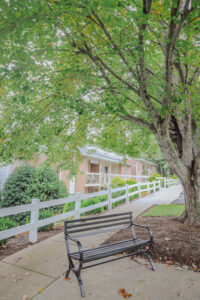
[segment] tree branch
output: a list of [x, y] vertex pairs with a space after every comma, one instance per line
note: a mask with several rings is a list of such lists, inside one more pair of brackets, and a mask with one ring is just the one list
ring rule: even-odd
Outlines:
[[199, 73], [200, 69], [199, 67], [197, 67], [194, 72], [191, 78], [188, 83], [188, 85], [190, 85], [191, 86], [196, 77]]
[[[97, 19], [98, 23], [96, 22], [94, 23], [98, 24], [103, 31], [106, 36], [113, 46], [113, 47], [118, 53], [125, 65], [128, 67], [129, 71], [130, 72], [131, 72], [134, 77], [138, 80], [137, 75], [137, 74], [132, 68], [127, 61], [125, 57], [117, 45], [113, 40], [110, 34], [106, 28], [104, 24], [99, 17], [93, 10], [92, 13], [96, 19]], [[91, 18], [92, 20], [94, 19], [92, 18]]]
[[150, 130], [154, 133], [155, 133], [155, 130], [153, 124], [149, 123], [146, 121], [144, 119], [135, 117], [126, 113], [126, 115], [118, 114], [117, 114], [120, 118], [125, 120], [130, 121], [135, 124], [142, 126], [149, 129]]

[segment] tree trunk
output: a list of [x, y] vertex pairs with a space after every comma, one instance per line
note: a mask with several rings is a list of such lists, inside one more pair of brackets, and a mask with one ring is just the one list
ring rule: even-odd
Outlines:
[[197, 172], [197, 174], [194, 174], [192, 178], [189, 178], [183, 182], [182, 181], [183, 190], [184, 188], [185, 200], [185, 211], [182, 217], [182, 220], [186, 223], [190, 224], [191, 225], [200, 225], [200, 177]]
[[182, 142], [176, 149], [171, 147], [168, 136], [165, 134], [160, 134], [160, 133], [156, 136], [164, 156], [170, 167], [180, 180], [184, 190], [185, 200], [185, 211], [180, 220], [188, 224], [195, 226], [200, 226], [200, 159], [199, 155], [198, 140], [195, 145], [194, 140], [190, 144]]

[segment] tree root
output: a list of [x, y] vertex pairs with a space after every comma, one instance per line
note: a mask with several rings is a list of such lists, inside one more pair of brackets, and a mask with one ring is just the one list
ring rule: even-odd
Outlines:
[[191, 219], [188, 215], [186, 211], [184, 211], [182, 215], [176, 219], [177, 221], [181, 223], [186, 224], [192, 227], [195, 227], [199, 228], [200, 226], [200, 216], [195, 217], [197, 218], [192, 218], [192, 221]]

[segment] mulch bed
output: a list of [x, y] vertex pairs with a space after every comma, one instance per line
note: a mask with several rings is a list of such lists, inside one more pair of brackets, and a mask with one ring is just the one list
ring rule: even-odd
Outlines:
[[[139, 216], [133, 222], [149, 226], [153, 234], [154, 240], [155, 243], [151, 249], [151, 255], [155, 262], [162, 262], [169, 266], [173, 264], [190, 268], [196, 271], [200, 272], [200, 228], [192, 227], [177, 221], [177, 217], [145, 217]], [[0, 245], [0, 259], [2, 259], [31, 245], [28, 240], [28, 233], [26, 234], [21, 234], [9, 239], [6, 245]], [[107, 244], [122, 240], [124, 240], [132, 238], [132, 233], [130, 229], [125, 229], [114, 234], [102, 244]], [[38, 242], [42, 241], [63, 231], [63, 226], [60, 226], [48, 231], [38, 232]], [[139, 228], [135, 228], [136, 235], [143, 239], [148, 238], [147, 232]]]
[[[177, 221], [177, 217], [142, 217], [140, 216], [135, 219], [135, 223], [141, 224], [149, 226], [153, 234], [154, 240], [155, 243], [151, 249], [151, 255], [155, 262], [161, 262], [165, 263], [169, 266], [175, 264], [180, 266], [184, 266], [184, 268], [191, 268], [195, 271], [200, 272], [200, 228], [192, 227], [181, 223]], [[107, 240], [102, 244], [107, 244], [122, 240], [124, 240], [132, 238], [132, 233], [130, 229], [124, 229], [114, 234]], [[136, 235], [141, 238], [144, 239], [148, 237], [144, 230], [139, 228], [135, 228]]]
[[[29, 242], [28, 237], [29, 236], [28, 233], [24, 233], [26, 234], [21, 234], [9, 239], [7, 243], [3, 245], [0, 245], [0, 260], [4, 258], [25, 248], [32, 244]], [[37, 243], [42, 241], [48, 238], [61, 232], [63, 232], [63, 226], [59, 226], [61, 227], [55, 227], [55, 228], [51, 230], [38, 232], [38, 239]], [[64, 239], [64, 234], [63, 237]]]

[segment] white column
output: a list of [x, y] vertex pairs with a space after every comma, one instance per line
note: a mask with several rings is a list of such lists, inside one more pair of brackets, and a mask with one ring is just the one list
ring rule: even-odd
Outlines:
[[102, 175], [101, 177], [102, 171], [101, 170], [102, 166], [102, 162], [100, 160], [99, 165], [99, 190], [101, 186], [101, 181]]
[[112, 166], [110, 162], [109, 167], [109, 175], [108, 173], [109, 179], [109, 185], [111, 185], [111, 180], [112, 180], [111, 176], [112, 172]]

